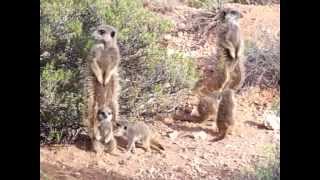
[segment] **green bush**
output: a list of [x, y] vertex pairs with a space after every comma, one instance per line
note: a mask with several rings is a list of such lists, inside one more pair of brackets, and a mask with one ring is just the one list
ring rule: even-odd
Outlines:
[[90, 29], [102, 23], [110, 24], [118, 29], [118, 41], [122, 58], [120, 66], [121, 84], [122, 88], [120, 100], [120, 114], [126, 116], [133, 116], [132, 112], [138, 112], [137, 107], [150, 99], [157, 88], [161, 88], [168, 83], [170, 85], [155, 96], [167, 95], [174, 91], [190, 86], [196, 78], [196, 74], [192, 60], [179, 52], [168, 54], [166, 48], [161, 45], [161, 38], [164, 33], [170, 31], [172, 26], [171, 22], [162, 18], [150, 11], [143, 8], [141, 0], [112, 0], [108, 1], [100, 0], [40, 0], [40, 69], [41, 74], [40, 117], [41, 143], [62, 143], [72, 141], [82, 128], [81, 114], [83, 110], [83, 79], [82, 72], [88, 51], [92, 43], [90, 39]]

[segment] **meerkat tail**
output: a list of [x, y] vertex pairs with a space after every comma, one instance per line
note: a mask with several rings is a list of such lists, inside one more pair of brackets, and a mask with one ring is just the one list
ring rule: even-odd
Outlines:
[[159, 149], [164, 150], [166, 150], [164, 148], [157, 140], [153, 139], [152, 138], [151, 143], [159, 148]]

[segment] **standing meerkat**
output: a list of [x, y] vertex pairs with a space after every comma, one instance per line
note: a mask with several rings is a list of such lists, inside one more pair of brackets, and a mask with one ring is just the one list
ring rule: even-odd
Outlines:
[[234, 94], [233, 90], [229, 89], [228, 89], [222, 92], [222, 98], [219, 104], [217, 119], [216, 123], [218, 130], [219, 135], [218, 136], [217, 140], [219, 140], [225, 138], [227, 134], [231, 134], [232, 132], [233, 127], [235, 123], [234, 120], [234, 113], [235, 105], [234, 98]]
[[218, 16], [219, 22], [217, 37], [217, 53], [219, 62], [223, 64], [224, 81], [220, 87], [220, 91], [222, 91], [232, 85], [234, 88], [238, 88], [242, 85], [244, 77], [244, 68], [242, 60], [243, 60], [243, 41], [241, 35], [239, 21], [243, 16], [239, 11], [229, 8], [225, 8], [220, 11]]
[[135, 151], [135, 144], [136, 142], [140, 142], [142, 146], [141, 147], [147, 152], [151, 150], [151, 147], [160, 152], [161, 154], [161, 150], [164, 150], [163, 146], [159, 143], [155, 135], [149, 127], [145, 123], [140, 121], [136, 122], [132, 122], [125, 120], [121, 120], [116, 123], [117, 129], [115, 129], [115, 133], [114, 131], [115, 136], [124, 136], [128, 139], [127, 149], [129, 153], [131, 151], [133, 154]]
[[95, 41], [95, 43], [90, 52], [90, 57], [88, 58], [91, 70], [97, 79], [97, 81], [105, 86], [109, 81], [111, 77], [114, 73], [118, 71], [118, 66], [120, 62], [120, 55], [118, 45], [117, 46], [116, 30], [114, 27], [107, 25], [101, 25], [97, 27], [97, 28], [92, 34], [92, 36]]
[[93, 144], [94, 150], [98, 152], [104, 151], [108, 153], [112, 153], [117, 146], [117, 144], [115, 139], [113, 135], [112, 113], [112, 110], [107, 106], [106, 105], [103, 109], [99, 109], [97, 113], [97, 123], [96, 123], [94, 128], [95, 138]]
[[92, 34], [94, 40], [94, 44], [87, 58], [87, 67], [84, 72], [85, 78], [84, 89], [85, 87], [85, 101], [86, 107], [83, 115], [84, 123], [87, 126], [89, 135], [92, 140], [95, 139], [94, 127], [97, 122], [97, 114], [98, 108], [102, 108], [104, 104], [110, 105], [113, 114], [112, 119], [113, 122], [117, 121], [118, 117], [119, 107], [118, 101], [120, 89], [118, 70], [118, 68], [120, 61], [120, 57], [119, 50], [116, 39], [116, 31], [114, 27], [106, 25], [99, 25], [96, 29]]

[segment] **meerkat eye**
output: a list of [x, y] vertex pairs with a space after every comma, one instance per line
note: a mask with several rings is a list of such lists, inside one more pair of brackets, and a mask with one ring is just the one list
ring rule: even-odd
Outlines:
[[115, 31], [112, 31], [110, 34], [112, 38], [115, 36]]
[[104, 30], [98, 30], [98, 31], [100, 35], [103, 35], [107, 32]]
[[119, 127], [121, 125], [118, 123], [116, 123], [116, 126]]
[[124, 126], [124, 129], [127, 130], [127, 126]]

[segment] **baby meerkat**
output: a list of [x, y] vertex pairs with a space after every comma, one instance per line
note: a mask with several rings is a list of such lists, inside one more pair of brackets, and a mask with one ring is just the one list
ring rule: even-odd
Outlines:
[[98, 82], [104, 85], [108, 83], [112, 75], [118, 70], [118, 66], [120, 62], [120, 55], [116, 37], [116, 30], [114, 27], [107, 25], [99, 25], [96, 29], [92, 34], [93, 39], [95, 40], [95, 44], [91, 49], [90, 54], [88, 58], [92, 72], [96, 77]]
[[217, 116], [218, 106], [221, 99], [221, 96], [219, 92], [208, 92], [208, 94], [206, 95], [199, 95], [198, 98], [198, 102], [195, 106], [194, 104], [192, 109], [190, 112], [186, 111], [179, 112], [174, 114], [173, 117], [174, 119], [179, 120], [190, 121], [192, 122], [203, 123], [209, 120], [215, 121]]
[[100, 148], [102, 144], [102, 148], [105, 152], [109, 153], [113, 152], [117, 145], [116, 141], [113, 135], [113, 129], [112, 116], [113, 114], [111, 109], [107, 106], [103, 108], [98, 110], [97, 115], [97, 122], [94, 128], [95, 135], [95, 139], [93, 144], [94, 146], [95, 151], [101, 151]]
[[155, 135], [149, 127], [144, 122], [140, 121], [136, 122], [132, 122], [125, 120], [119, 120], [116, 124], [117, 128], [114, 132], [115, 136], [122, 136], [126, 137], [128, 141], [127, 148], [128, 152], [130, 152], [130, 150], [133, 154], [135, 151], [135, 143], [137, 142], [141, 143], [143, 149], [147, 152], [151, 150], [151, 147], [161, 153], [161, 150], [164, 150], [163, 146], [158, 142], [155, 136]]

